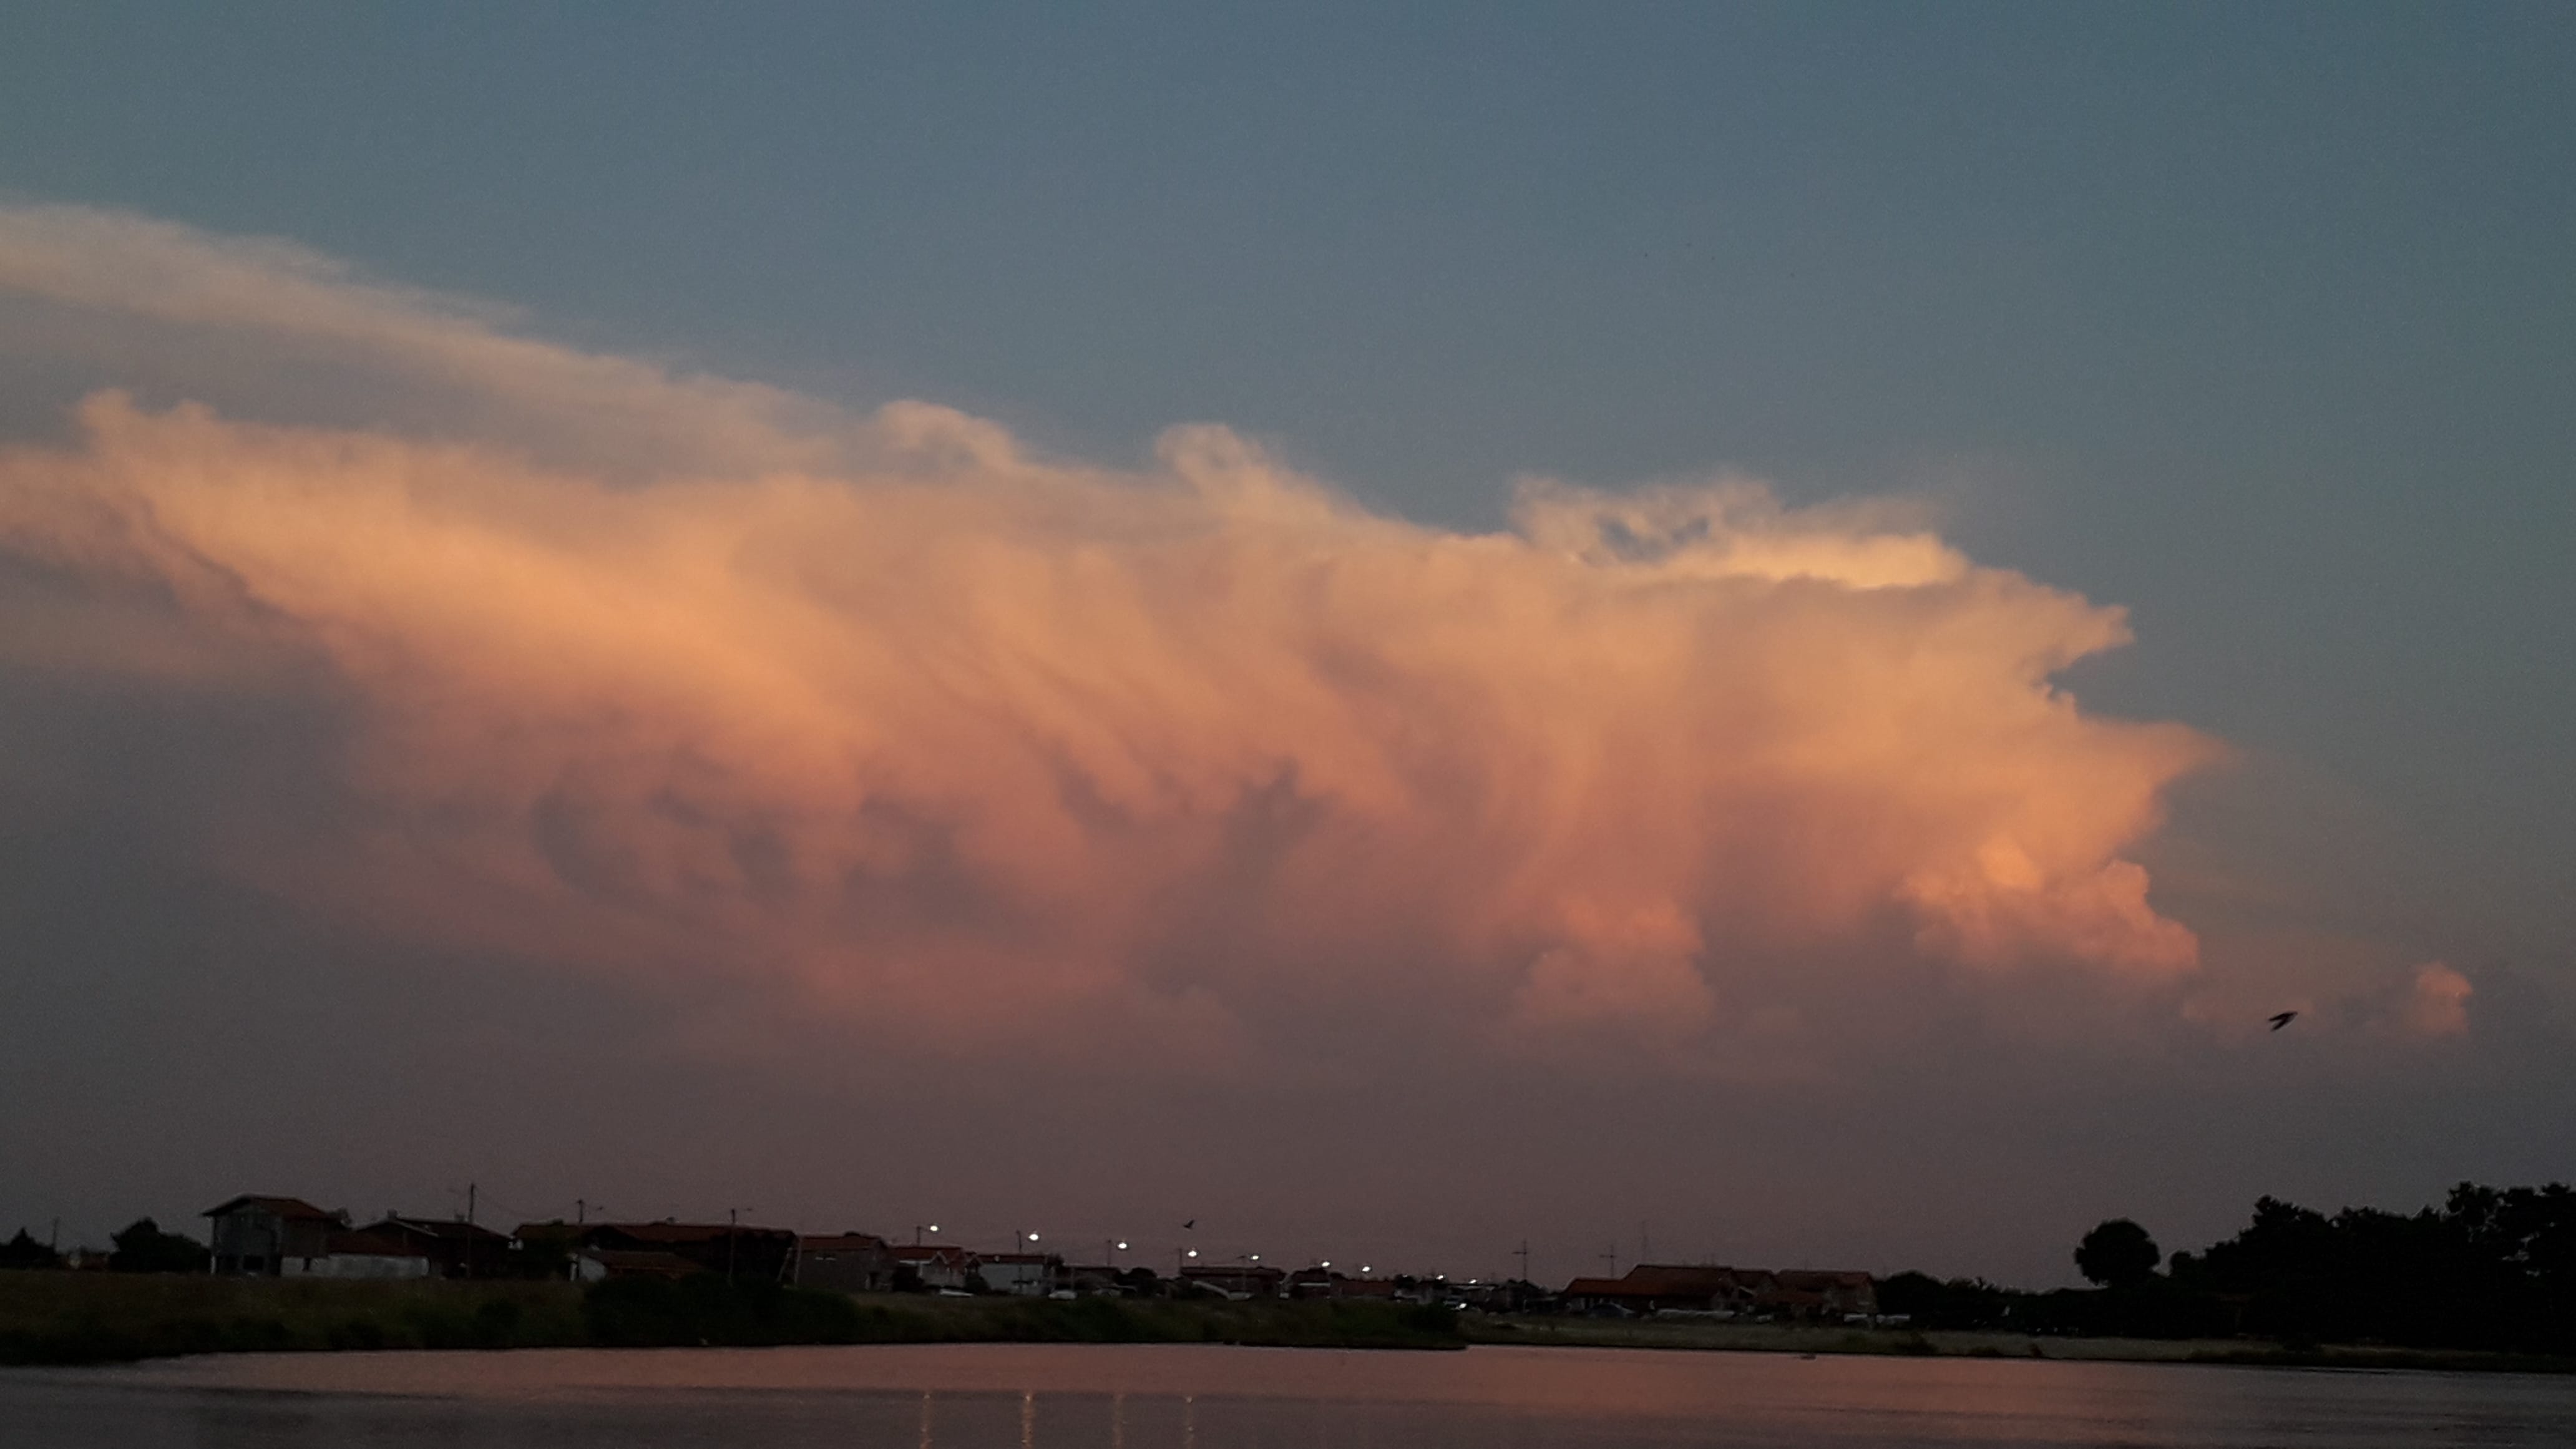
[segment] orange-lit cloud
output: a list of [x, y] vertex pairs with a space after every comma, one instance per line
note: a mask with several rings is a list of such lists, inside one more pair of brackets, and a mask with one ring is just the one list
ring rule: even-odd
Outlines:
[[429, 432], [267, 423], [97, 396], [74, 442], [18, 448], [0, 461], [0, 551], [76, 582], [49, 667], [216, 672], [318, 660], [352, 710], [345, 755], [326, 762], [352, 806], [328, 838], [265, 839], [244, 861], [280, 888], [379, 924], [586, 966], [775, 979], [803, 998], [944, 1042], [1026, 1041], [1079, 1021], [1210, 1053], [1281, 1018], [1375, 1011], [1510, 1045], [1602, 1032], [1684, 1053], [1767, 1010], [1761, 983], [1785, 969], [2063, 970], [2158, 982], [2195, 967], [2196, 938], [2149, 904], [2147, 874], [2121, 852], [2157, 826], [2165, 789], [2217, 753], [2189, 729], [2087, 716], [2051, 676], [2128, 636], [2120, 613], [1968, 558], [1884, 507], [1789, 509], [1744, 480], [1626, 494], [1528, 484], [1507, 533], [1461, 534], [1371, 513], [1218, 427], [1174, 429], [1141, 471], [1035, 458], [994, 424], [918, 403], [842, 418], [821, 405], [505, 337], [486, 319], [344, 277], [306, 256], [215, 245], [173, 228], [60, 210], [0, 215], [0, 284], [153, 322], [313, 338], [489, 395], [494, 426]]
[[2402, 1019], [2407, 1031], [2427, 1037], [2457, 1037], [2468, 1032], [2468, 1005], [2475, 988], [2462, 973], [2439, 961], [2423, 964], [2415, 970]]

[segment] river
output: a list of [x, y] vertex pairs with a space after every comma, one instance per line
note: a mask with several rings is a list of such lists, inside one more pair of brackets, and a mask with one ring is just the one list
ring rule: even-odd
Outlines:
[[12, 1449], [741, 1449], [1339, 1449], [1573, 1449], [1577, 1446], [2109, 1446], [2293, 1446], [2297, 1449], [2432, 1449], [2436, 1446], [2576, 1446], [2576, 1378], [2069, 1362], [1486, 1347], [1459, 1352], [1350, 1352], [1189, 1346], [926, 1345], [752, 1350], [550, 1351], [236, 1356], [101, 1369], [0, 1371], [0, 1443]]

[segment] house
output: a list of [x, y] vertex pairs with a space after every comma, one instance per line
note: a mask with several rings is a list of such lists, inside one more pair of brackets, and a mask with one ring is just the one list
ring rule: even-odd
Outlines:
[[961, 1291], [965, 1289], [967, 1276], [974, 1266], [974, 1257], [964, 1249], [947, 1245], [915, 1244], [894, 1246], [891, 1250], [899, 1276], [906, 1273], [924, 1289]]
[[1869, 1316], [1877, 1312], [1873, 1281], [1866, 1273], [1842, 1271], [1764, 1270], [1715, 1266], [1640, 1264], [1618, 1279], [1578, 1278], [1568, 1284], [1562, 1299], [1568, 1311], [1582, 1313], [1749, 1315], [1805, 1321], [1839, 1321], [1852, 1315]]
[[1024, 1296], [1045, 1296], [1056, 1288], [1058, 1271], [1063, 1263], [1058, 1255], [1029, 1253], [977, 1254], [975, 1268], [988, 1291]]
[[1302, 1299], [1360, 1299], [1393, 1302], [1398, 1300], [1398, 1285], [1391, 1279], [1354, 1277], [1319, 1266], [1299, 1270], [1288, 1275], [1281, 1287], [1288, 1297]]
[[1524, 1308], [1526, 1300], [1537, 1297], [1537, 1290], [1506, 1280], [1469, 1279], [1465, 1284], [1453, 1283], [1449, 1284], [1449, 1296], [1445, 1301], [1484, 1312], [1513, 1312]]
[[498, 1232], [462, 1221], [390, 1215], [362, 1230], [368, 1234], [406, 1245], [422, 1254], [432, 1266], [432, 1276], [458, 1278], [506, 1276], [511, 1270], [515, 1240]]
[[1186, 1284], [1219, 1292], [1229, 1298], [1266, 1298], [1278, 1296], [1287, 1275], [1283, 1270], [1258, 1264], [1192, 1266], [1183, 1268], [1180, 1277]]
[[798, 1235], [789, 1230], [732, 1224], [690, 1224], [669, 1220], [659, 1222], [590, 1224], [578, 1236], [579, 1249], [627, 1252], [661, 1252], [676, 1255], [707, 1271], [748, 1280], [786, 1281], [797, 1247]]
[[695, 1263], [670, 1252], [647, 1250], [624, 1250], [601, 1248], [578, 1248], [570, 1256], [566, 1275], [574, 1282], [591, 1283], [613, 1278], [648, 1278], [676, 1280], [707, 1271]]
[[1084, 1296], [1115, 1295], [1134, 1292], [1125, 1275], [1135, 1270], [1121, 1270], [1113, 1264], [1064, 1264], [1060, 1270], [1060, 1285]]
[[1758, 1273], [1717, 1266], [1639, 1264], [1619, 1279], [1580, 1277], [1570, 1282], [1562, 1294], [1568, 1310], [1579, 1313], [1615, 1312], [1643, 1316], [1659, 1312], [1728, 1313], [1747, 1311], [1752, 1305]]
[[296, 1256], [284, 1258], [279, 1272], [284, 1276], [348, 1279], [412, 1279], [433, 1277], [437, 1269], [430, 1256], [414, 1243], [368, 1230], [334, 1232], [325, 1241], [326, 1252], [319, 1256]]
[[1777, 1270], [1769, 1275], [1773, 1283], [1769, 1295], [1757, 1296], [1757, 1308], [1783, 1317], [1827, 1322], [1874, 1318], [1878, 1312], [1873, 1279], [1865, 1271]]
[[211, 1269], [219, 1275], [281, 1276], [289, 1259], [316, 1259], [328, 1257], [330, 1236], [348, 1230], [348, 1214], [326, 1211], [296, 1197], [244, 1194], [200, 1213], [211, 1221]]
[[799, 1237], [791, 1278], [796, 1286], [852, 1293], [886, 1292], [892, 1289], [897, 1260], [891, 1247], [883, 1238], [865, 1233], [848, 1232], [831, 1236]]

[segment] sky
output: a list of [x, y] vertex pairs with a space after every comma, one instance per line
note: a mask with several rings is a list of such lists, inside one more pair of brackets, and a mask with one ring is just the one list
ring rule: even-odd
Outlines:
[[177, 1221], [239, 1191], [441, 1214], [719, 1217], [889, 1232], [1348, 1262], [1558, 1278], [1651, 1257], [2068, 1281], [2082, 1231], [2125, 1214], [2177, 1249], [2231, 1233], [2258, 1195], [2411, 1209], [2459, 1182], [2564, 1179], [2576, 1140], [2576, 572], [2575, 17], [2560, 6], [927, 7], [129, 6], [0, 17], [0, 1224], [92, 1243], [142, 1212]]

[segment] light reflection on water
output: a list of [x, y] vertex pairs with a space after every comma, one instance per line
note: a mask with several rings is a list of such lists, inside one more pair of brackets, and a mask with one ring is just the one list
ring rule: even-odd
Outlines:
[[2416, 1449], [2420, 1446], [2576, 1445], [2576, 1378], [2234, 1369], [2165, 1365], [1494, 1348], [1455, 1353], [1349, 1353], [1186, 1346], [956, 1345], [817, 1349], [309, 1355], [204, 1359], [109, 1370], [0, 1372], [0, 1445], [20, 1449], [849, 1449], [912, 1444], [921, 1449], [1399, 1449], [1587, 1449], [1615, 1445], [1828, 1445], [1872, 1449], [1988, 1444], [2075, 1449], [2297, 1446], [2301, 1449]]

